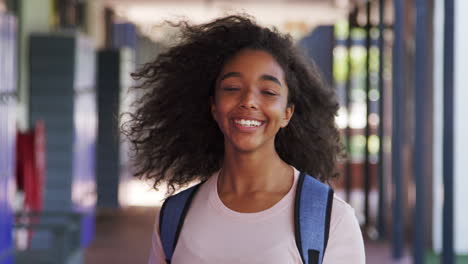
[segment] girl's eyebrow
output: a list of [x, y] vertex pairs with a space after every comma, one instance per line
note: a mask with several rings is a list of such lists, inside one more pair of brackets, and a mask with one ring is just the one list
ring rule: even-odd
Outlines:
[[282, 85], [280, 81], [275, 77], [271, 75], [265, 74], [261, 76], [262, 81], [263, 80], [272, 81], [276, 83], [281, 87]]
[[[260, 77], [262, 78], [260, 79], [274, 82], [277, 84], [281, 87], [282, 85], [280, 81], [275, 77], [271, 75], [267, 74], [265, 74]], [[234, 77], [241, 77], [241, 73], [237, 72], [229, 72], [220, 77], [220, 81], [221, 81], [227, 78]]]
[[227, 78], [232, 77], [241, 77], [241, 73], [237, 72], [229, 72], [227, 73], [222, 76], [221, 75], [220, 81], [221, 81]]

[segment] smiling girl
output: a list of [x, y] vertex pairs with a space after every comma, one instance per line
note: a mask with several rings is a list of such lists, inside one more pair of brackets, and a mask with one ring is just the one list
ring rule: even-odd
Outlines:
[[[252, 19], [242, 16], [230, 16], [205, 24], [196, 26], [183, 22], [178, 25], [182, 33], [179, 43], [160, 55], [133, 75], [137, 79], [142, 79], [142, 85], [136, 88], [144, 91], [144, 95], [136, 104], [137, 108], [123, 128], [133, 145], [135, 152], [136, 175], [152, 180], [156, 189], [163, 183], [167, 183], [171, 194], [188, 183], [198, 180], [203, 182], [192, 189], [188, 202], [174, 206], [167, 203], [185, 196], [184, 192], [168, 198], [157, 216], [149, 263], [322, 263], [326, 264], [349, 263], [364, 263], [364, 249], [361, 233], [352, 208], [328, 190], [330, 199], [309, 201], [306, 205], [311, 208], [328, 207], [323, 216], [324, 222], [306, 222], [308, 226], [325, 226], [324, 245], [317, 251], [311, 250], [307, 253], [299, 238], [310, 239], [298, 230], [299, 221], [295, 200], [299, 193], [312, 191], [302, 187], [304, 178], [316, 178], [318, 185], [324, 185], [337, 175], [335, 165], [341, 149], [338, 132], [334, 120], [338, 107], [333, 90], [325, 87], [289, 38], [271, 29], [259, 26]], [[168, 223], [177, 226], [176, 236], [168, 236]], [[182, 210], [182, 221], [172, 214]]]

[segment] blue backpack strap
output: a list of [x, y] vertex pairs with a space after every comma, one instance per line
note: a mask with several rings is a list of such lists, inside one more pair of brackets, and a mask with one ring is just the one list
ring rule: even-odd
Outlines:
[[324, 253], [327, 246], [331, 211], [333, 200], [333, 190], [327, 185], [302, 172], [299, 177], [296, 193], [294, 213], [295, 234], [297, 246], [304, 264], [321, 264], [323, 259]]
[[159, 229], [160, 237], [167, 263], [171, 263], [172, 258], [184, 221], [192, 200], [201, 183], [194, 186], [177, 194], [166, 199], [161, 208], [159, 220]]

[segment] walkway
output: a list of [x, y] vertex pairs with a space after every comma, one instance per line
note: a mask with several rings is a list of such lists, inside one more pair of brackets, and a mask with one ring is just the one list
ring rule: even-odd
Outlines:
[[[85, 264], [100, 264], [104, 263], [123, 264], [141, 264], [146, 263], [149, 250], [155, 212], [156, 208], [144, 207], [131, 207], [118, 211], [114, 211], [102, 212], [98, 214], [96, 224], [96, 237], [90, 248], [85, 252]], [[376, 242], [366, 243], [367, 264], [372, 264], [376, 263], [381, 264], [411, 264], [409, 257], [398, 262], [392, 262], [387, 244]]]
[[151, 242], [151, 233], [153, 228], [153, 224], [155, 212], [155, 208], [143, 207], [131, 207], [118, 211], [114, 211], [100, 212], [96, 218], [96, 236], [91, 246], [85, 253], [85, 264], [101, 264], [105, 263], [120, 264], [135, 264], [146, 263]]

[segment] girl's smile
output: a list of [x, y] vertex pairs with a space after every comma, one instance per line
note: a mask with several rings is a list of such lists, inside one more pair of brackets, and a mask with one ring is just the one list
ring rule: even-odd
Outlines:
[[265, 122], [263, 121], [258, 120], [249, 118], [247, 117], [243, 117], [245, 118], [234, 118], [233, 120], [234, 126], [240, 131], [238, 132], [243, 132], [247, 133], [249, 132], [253, 132], [260, 128], [261, 126], [265, 124]]

